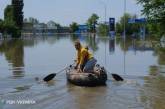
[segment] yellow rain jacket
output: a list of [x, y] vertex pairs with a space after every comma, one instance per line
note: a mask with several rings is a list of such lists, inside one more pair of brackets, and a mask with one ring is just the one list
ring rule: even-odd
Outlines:
[[80, 65], [84, 64], [85, 61], [86, 63], [89, 59], [93, 58], [92, 52], [91, 54], [86, 48], [82, 47], [80, 48], [82, 49], [78, 50], [77, 55], [77, 64], [81, 64]]

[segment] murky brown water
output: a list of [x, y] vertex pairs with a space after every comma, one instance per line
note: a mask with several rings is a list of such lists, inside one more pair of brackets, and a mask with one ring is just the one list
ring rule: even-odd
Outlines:
[[[68, 35], [59, 35], [61, 36], [33, 38], [28, 38], [21, 40], [1, 40], [0, 45], [0, 100], [1, 98], [0, 109], [165, 109], [165, 72], [165, 60], [164, 43], [156, 42], [149, 40], [139, 40], [131, 39], [126, 41], [125, 48], [124, 48], [122, 39], [110, 40], [109, 38], [91, 37], [80, 36], [76, 37]], [[110, 75], [106, 86], [96, 87], [80, 87], [67, 83], [65, 73], [64, 72], [56, 76], [54, 80], [49, 83], [45, 83], [35, 80], [35, 76], [41, 79], [52, 72], [57, 72], [73, 62], [75, 54], [75, 50], [73, 47], [73, 41], [78, 38], [79, 38], [83, 44], [88, 44], [91, 51], [93, 51], [95, 56], [100, 64], [104, 66], [109, 71], [120, 75], [125, 78], [125, 82], [117, 82], [112, 79]], [[33, 103], [19, 104], [18, 100], [23, 101], [33, 101]]]

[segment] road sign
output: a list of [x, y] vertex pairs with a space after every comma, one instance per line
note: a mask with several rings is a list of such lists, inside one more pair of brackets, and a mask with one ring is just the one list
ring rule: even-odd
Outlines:
[[115, 18], [109, 18], [109, 21], [110, 31], [115, 31]]
[[145, 23], [147, 21], [146, 18], [141, 18], [137, 19], [131, 18], [132, 19], [128, 19], [128, 23]]

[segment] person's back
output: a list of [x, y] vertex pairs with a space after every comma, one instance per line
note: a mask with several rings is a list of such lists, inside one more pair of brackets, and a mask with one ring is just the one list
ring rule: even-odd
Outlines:
[[84, 60], [91, 60], [89, 59], [93, 58], [93, 54], [91, 52], [90, 53], [88, 49], [85, 48], [87, 47], [82, 47], [81, 50], [81, 55]]
[[80, 71], [87, 72], [93, 72], [93, 69], [97, 61], [96, 60], [93, 56], [93, 54], [88, 51], [88, 48], [81, 46], [80, 42], [78, 41], [76, 42], [75, 43], [75, 47], [77, 51], [77, 63], [76, 68], [80, 68], [82, 70]]

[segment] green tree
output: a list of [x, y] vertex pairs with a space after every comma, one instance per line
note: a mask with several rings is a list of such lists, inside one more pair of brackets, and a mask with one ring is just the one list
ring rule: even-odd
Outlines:
[[98, 21], [99, 17], [98, 15], [94, 13], [95, 14], [90, 15], [92, 16], [88, 18], [90, 19], [87, 20], [87, 24], [89, 27], [90, 32], [94, 32], [95, 34], [96, 30], [96, 25]]
[[12, 5], [7, 5], [7, 6], [4, 11], [4, 17], [5, 19], [2, 24], [2, 32], [5, 34], [11, 34], [13, 38], [14, 37], [20, 37], [21, 33], [20, 29], [16, 26], [16, 23], [14, 19], [14, 10], [13, 12], [14, 9]]
[[0, 19], [0, 32], [3, 32], [3, 27], [4, 29], [3, 25], [3, 21], [4, 20]]
[[3, 25], [3, 33], [6, 34], [11, 34], [12, 36], [12, 37], [16, 38], [20, 37], [21, 33], [20, 29], [16, 26], [15, 27], [15, 22], [14, 22], [11, 20], [4, 20]]
[[14, 21], [14, 12], [13, 11], [14, 9], [12, 5], [7, 5], [4, 11], [4, 19], [10, 21]]
[[30, 17], [28, 19], [24, 19], [27, 20], [28, 23], [34, 24], [38, 24], [39, 22], [36, 18]]
[[103, 24], [99, 24], [98, 29], [98, 33], [105, 36], [108, 35], [108, 31], [109, 31], [108, 25]]
[[15, 21], [17, 28], [18, 26], [21, 30], [22, 29], [23, 23], [23, 16], [24, 18], [23, 13], [23, 7], [24, 5], [23, 0], [12, 0], [12, 4], [13, 10], [14, 19], [13, 20]]
[[78, 30], [78, 24], [75, 22], [74, 22], [71, 24], [70, 25], [71, 32], [74, 32]]
[[7, 6], [4, 11], [4, 20], [5, 21], [1, 22], [2, 28], [1, 29], [4, 35], [5, 34], [11, 34], [13, 38], [14, 37], [20, 37], [21, 33], [21, 32], [20, 28], [16, 25], [16, 22], [14, 16], [14, 7], [11, 5], [7, 5]]
[[118, 23], [117, 21], [116, 26], [116, 33], [122, 33], [124, 31], [122, 29], [124, 28], [122, 26], [119, 21]]
[[[142, 14], [146, 16], [146, 18], [147, 16], [149, 23], [150, 21], [149, 26], [150, 31], [153, 31], [159, 33], [161, 35], [165, 34], [165, 30], [164, 32], [165, 28], [165, 0], [137, 0], [139, 4], [141, 4], [143, 7]], [[157, 28], [156, 30], [154, 29]]]
[[1, 22], [4, 20], [0, 19], [0, 23]]
[[[137, 33], [139, 30], [140, 24], [133, 23], [133, 24], [128, 23], [128, 20], [134, 18], [134, 19], [137, 18], [136, 15], [130, 15], [129, 13], [125, 13], [124, 16], [121, 17], [119, 22], [116, 23], [116, 32], [122, 34], [122, 33], [124, 30], [124, 22], [125, 24], [125, 28], [127, 36], [128, 35], [132, 35], [130, 34]], [[124, 21], [125, 18], [125, 23]]]

